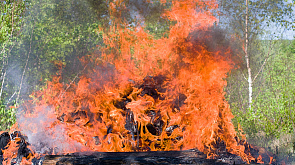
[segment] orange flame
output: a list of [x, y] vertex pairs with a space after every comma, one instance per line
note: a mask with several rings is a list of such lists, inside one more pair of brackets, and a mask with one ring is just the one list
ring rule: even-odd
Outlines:
[[[104, 35], [104, 46], [100, 47], [101, 55], [93, 54], [89, 61], [96, 66], [88, 70], [88, 74], [80, 77], [78, 84], [72, 84], [70, 88], [60, 82], [61, 77], [57, 76], [44, 89], [33, 94], [33, 101], [26, 103], [23, 107], [22, 116], [17, 120], [20, 127], [28, 136], [30, 140], [36, 142], [40, 141], [51, 148], [53, 153], [58, 154], [86, 151], [118, 151], [123, 152], [134, 151], [179, 150], [196, 148], [207, 154], [210, 159], [217, 156], [217, 141], [223, 141], [226, 145], [226, 149], [232, 153], [240, 156], [246, 161], [253, 160], [252, 156], [244, 153], [245, 147], [237, 142], [234, 127], [231, 121], [233, 116], [225, 99], [223, 88], [227, 85], [224, 79], [234, 65], [230, 58], [232, 52], [229, 47], [217, 46], [211, 49], [203, 40], [213, 41], [212, 36], [206, 34], [217, 20], [210, 11], [218, 7], [215, 0], [204, 1], [200, 0], [172, 1], [172, 7], [164, 13], [163, 17], [176, 22], [170, 29], [168, 38], [156, 39], [140, 26], [133, 28], [122, 20], [119, 8], [125, 8], [124, 1], [118, 0], [109, 4], [112, 21], [110, 29]], [[38, 140], [38, 136], [43, 138]]]

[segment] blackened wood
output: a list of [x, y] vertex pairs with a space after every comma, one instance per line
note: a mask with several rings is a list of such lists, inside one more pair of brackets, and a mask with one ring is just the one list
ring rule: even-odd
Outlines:
[[68, 155], [46, 155], [43, 162], [43, 165], [50, 165], [54, 164], [59, 165], [64, 164], [71, 165], [94, 164], [154, 164], [189, 164], [208, 165], [217, 164], [215, 165], [234, 164], [240, 164], [239, 160], [220, 160], [206, 159], [206, 155], [201, 152], [194, 150], [187, 150], [185, 151], [165, 151], [143, 152], [104, 152], [82, 153], [76, 153]]
[[0, 136], [0, 155], [2, 155], [2, 150], [4, 150], [7, 145], [10, 141], [10, 136], [8, 132], [3, 132]]
[[0, 136], [0, 165], [2, 165], [3, 158], [3, 154], [2, 150], [6, 149], [7, 146], [10, 141], [10, 136], [8, 132], [3, 132]]

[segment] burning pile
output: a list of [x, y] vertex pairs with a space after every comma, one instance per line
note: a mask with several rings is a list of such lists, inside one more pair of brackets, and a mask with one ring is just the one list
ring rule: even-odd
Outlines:
[[[245, 148], [246, 144], [239, 141], [231, 121], [233, 117], [228, 104], [224, 99], [224, 93], [223, 89], [226, 85], [225, 78], [234, 65], [232, 58], [233, 51], [221, 33], [212, 28], [213, 24], [217, 21], [210, 11], [216, 9], [217, 5], [214, 0], [208, 1], [195, 0], [179, 1], [172, 1], [172, 7], [162, 15], [176, 24], [171, 27], [168, 38], [155, 39], [140, 26], [132, 27], [121, 20], [121, 14], [119, 8], [125, 8], [123, 0], [118, 0], [110, 4], [110, 12], [113, 17], [109, 31], [104, 36], [105, 46], [99, 46], [101, 53], [85, 57], [83, 60], [89, 69], [86, 75], [81, 76], [77, 84], [64, 85], [61, 81], [61, 76], [55, 76], [52, 81], [48, 83], [47, 87], [32, 94], [32, 101], [26, 103], [22, 106], [17, 125], [22, 132], [27, 135], [32, 147], [31, 151], [42, 154], [62, 154], [86, 151], [118, 152], [141, 151], [159, 151], [182, 150], [196, 148], [205, 153], [208, 158], [218, 158], [223, 151], [240, 156], [244, 161], [249, 162], [255, 159]], [[198, 10], [194, 9], [198, 5]], [[5, 156], [7, 161], [9, 156]]]

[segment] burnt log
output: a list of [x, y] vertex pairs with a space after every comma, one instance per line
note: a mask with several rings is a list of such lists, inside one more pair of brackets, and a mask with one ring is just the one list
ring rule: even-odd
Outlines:
[[205, 154], [197, 150], [186, 150], [184, 151], [163, 151], [141, 152], [104, 152], [82, 153], [76, 153], [65, 155], [46, 155], [43, 162], [43, 165], [50, 165], [54, 164], [59, 165], [64, 164], [71, 165], [94, 164], [153, 164], [191, 164], [206, 165], [210, 165], [214, 164], [216, 165], [235, 164], [239, 164], [243, 163], [239, 156], [231, 159], [225, 159], [227, 158], [221, 159], [207, 159]]

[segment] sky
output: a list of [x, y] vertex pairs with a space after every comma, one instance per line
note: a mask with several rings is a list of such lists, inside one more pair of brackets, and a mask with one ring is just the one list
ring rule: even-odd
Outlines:
[[[287, 28], [284, 28], [279, 26], [279, 27], [274, 24], [265, 30], [269, 31], [272, 34], [274, 34], [269, 36], [268, 34], [264, 36], [262, 36], [262, 38], [269, 39], [275, 39], [274, 37], [278, 38], [279, 39], [286, 39], [291, 40], [295, 39], [295, 27], [294, 27], [293, 31], [291, 26]], [[293, 22], [293, 26], [295, 26], [295, 6], [293, 6], [293, 10], [292, 15], [294, 16], [292, 22]], [[295, 2], [295, 0], [290, 0], [288, 0], [287, 3], [292, 3], [292, 1], [293, 1], [294, 4]]]
[[287, 28], [272, 26], [271, 26], [265, 30], [267, 31], [265, 35], [261, 36], [262, 39], [284, 39], [291, 40], [295, 39], [295, 30], [292, 30], [291, 27], [289, 29]]

